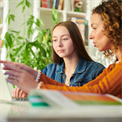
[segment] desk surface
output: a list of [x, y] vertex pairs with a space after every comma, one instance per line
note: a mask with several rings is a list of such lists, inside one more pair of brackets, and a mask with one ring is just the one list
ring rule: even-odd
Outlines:
[[86, 122], [98, 122], [99, 119], [99, 122], [109, 122], [107, 121], [116, 122], [122, 122], [122, 104], [121, 106], [119, 105], [92, 105], [82, 106], [78, 109], [71, 109], [73, 108], [67, 109], [58, 108], [40, 107], [34, 107], [28, 102], [22, 101], [24, 102], [12, 102], [0, 101], [0, 122], [16, 122], [14, 121], [21, 122], [41, 122], [46, 122], [51, 121], [56, 122], [58, 121], [63, 122], [67, 121], [74, 122], [74, 121], [81, 122], [82, 120]]

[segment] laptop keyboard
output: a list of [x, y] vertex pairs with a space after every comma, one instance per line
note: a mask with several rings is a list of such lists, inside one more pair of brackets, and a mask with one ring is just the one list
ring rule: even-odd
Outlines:
[[26, 98], [18, 97], [19, 98], [15, 97], [12, 97], [12, 101], [28, 101], [28, 100], [27, 96]]

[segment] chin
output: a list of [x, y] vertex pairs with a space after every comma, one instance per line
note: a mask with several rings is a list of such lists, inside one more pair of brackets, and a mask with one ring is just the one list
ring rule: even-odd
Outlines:
[[99, 50], [97, 51], [103, 52], [101, 51], [105, 51], [105, 50], [97, 48]]

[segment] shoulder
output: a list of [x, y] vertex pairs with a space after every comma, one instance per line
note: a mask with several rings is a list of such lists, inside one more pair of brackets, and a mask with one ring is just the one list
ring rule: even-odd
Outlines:
[[56, 63], [53, 63], [48, 65], [42, 70], [47, 69], [49, 70], [50, 68], [50, 70], [57, 69], [61, 66], [60, 65]]
[[92, 60], [87, 60], [86, 62], [88, 63], [86, 64], [97, 68], [98, 67], [104, 68], [106, 67], [102, 64]]
[[88, 60], [81, 58], [78, 64], [77, 69], [78, 72], [84, 72], [88, 71], [88, 72], [96, 74], [94, 73], [101, 73], [103, 70], [104, 69], [106, 68], [101, 64], [92, 60]]
[[56, 63], [54, 63], [47, 65], [42, 71], [42, 73], [53, 79], [54, 79], [55, 76], [57, 71], [60, 69], [61, 65], [60, 65]]

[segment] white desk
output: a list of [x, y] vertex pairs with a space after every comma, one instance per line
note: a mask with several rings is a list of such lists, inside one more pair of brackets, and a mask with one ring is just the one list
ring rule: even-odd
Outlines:
[[101, 106], [87, 106], [82, 106], [78, 109], [63, 109], [55, 108], [37, 107], [32, 107], [29, 102], [21, 102], [21, 105], [20, 105], [16, 103], [3, 103], [1, 100], [0, 103], [0, 122], [76, 122], [74, 121], [81, 122], [109, 122], [122, 122], [122, 104], [121, 106], [119, 105]]

